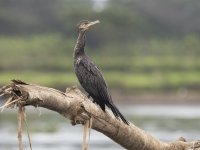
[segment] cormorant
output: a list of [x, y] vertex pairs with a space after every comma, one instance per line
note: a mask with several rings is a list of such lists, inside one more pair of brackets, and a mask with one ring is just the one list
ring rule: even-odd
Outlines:
[[120, 117], [123, 122], [128, 125], [129, 123], [114, 104], [112, 100], [111, 96], [109, 93], [107, 85], [102, 75], [100, 70], [98, 68], [85, 53], [84, 48], [85, 46], [86, 36], [85, 34], [88, 29], [99, 22], [98, 20], [96, 21], [90, 22], [86, 20], [85, 20], [83, 21], [82, 21], [77, 25], [78, 29], [78, 33], [79, 33], [76, 45], [74, 49], [74, 55], [73, 53], [74, 61], [74, 67], [75, 73], [80, 83], [85, 90], [88, 94], [89, 97], [90, 95], [93, 99], [93, 102], [97, 103], [104, 112], [105, 112], [105, 106], [109, 107], [117, 118]]

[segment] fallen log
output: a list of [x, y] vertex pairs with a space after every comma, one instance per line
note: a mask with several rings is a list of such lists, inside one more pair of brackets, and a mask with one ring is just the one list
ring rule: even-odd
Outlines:
[[184, 138], [180, 138], [179, 140], [171, 142], [167, 142], [161, 141], [142, 130], [137, 127], [132, 123], [129, 125], [124, 124], [123, 122], [115, 117], [110, 110], [106, 109], [106, 113], [101, 110], [100, 107], [95, 104], [90, 100], [76, 87], [68, 88], [65, 93], [55, 89], [33, 84], [28, 84], [24, 82], [17, 80], [12, 80], [11, 83], [0, 88], [0, 96], [7, 100], [4, 107], [12, 107], [10, 108], [21, 106], [25, 107], [29, 105], [46, 108], [56, 112], [68, 119], [71, 120], [72, 125], [80, 124], [84, 124], [90, 119], [92, 120], [92, 124], [91, 128], [97, 131], [102, 133], [126, 149], [131, 150], [200, 150], [200, 141], [186, 142]]

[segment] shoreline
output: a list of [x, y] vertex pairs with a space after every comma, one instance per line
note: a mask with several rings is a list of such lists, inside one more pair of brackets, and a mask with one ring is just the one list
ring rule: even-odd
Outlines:
[[172, 105], [193, 105], [200, 104], [200, 93], [191, 91], [183, 92], [159, 92], [137, 93], [125, 93], [118, 90], [113, 90], [111, 92], [114, 103], [117, 103], [121, 105], [136, 104], [153, 104], [157, 105], [161, 104]]

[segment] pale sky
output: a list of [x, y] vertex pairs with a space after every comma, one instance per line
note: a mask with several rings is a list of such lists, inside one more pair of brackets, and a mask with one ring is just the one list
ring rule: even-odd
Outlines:
[[97, 11], [101, 11], [104, 7], [106, 3], [108, 0], [91, 0], [94, 1], [94, 9]]

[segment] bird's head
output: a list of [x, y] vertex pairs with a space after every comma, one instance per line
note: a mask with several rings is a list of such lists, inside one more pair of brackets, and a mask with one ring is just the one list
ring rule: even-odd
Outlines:
[[83, 32], [87, 30], [92, 26], [98, 23], [100, 23], [100, 21], [99, 20], [93, 21], [91, 22], [87, 20], [84, 20], [80, 22], [77, 26], [79, 32], [83, 31], [81, 32]]

